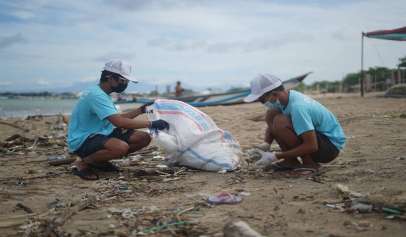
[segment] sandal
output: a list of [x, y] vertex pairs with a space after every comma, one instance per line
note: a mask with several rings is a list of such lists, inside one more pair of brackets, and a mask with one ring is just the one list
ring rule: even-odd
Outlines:
[[94, 172], [89, 169], [86, 169], [80, 170], [76, 167], [72, 167], [72, 174], [77, 176], [81, 178], [81, 179], [88, 180], [98, 180], [99, 178], [98, 174]]
[[104, 172], [119, 172], [120, 170], [120, 168], [110, 162], [100, 162], [98, 163], [93, 163], [87, 164], [91, 167]]

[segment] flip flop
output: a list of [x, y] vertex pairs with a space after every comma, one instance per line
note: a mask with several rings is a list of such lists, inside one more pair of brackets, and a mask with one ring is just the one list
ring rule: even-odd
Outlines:
[[[98, 174], [94, 172], [89, 169], [86, 169], [80, 170], [76, 167], [72, 167], [72, 174], [78, 176], [82, 179], [87, 180], [98, 180], [99, 178]], [[94, 176], [96, 177], [93, 177]]]
[[98, 163], [93, 163], [87, 164], [91, 167], [104, 172], [119, 172], [120, 170], [120, 168], [110, 162], [100, 162]]

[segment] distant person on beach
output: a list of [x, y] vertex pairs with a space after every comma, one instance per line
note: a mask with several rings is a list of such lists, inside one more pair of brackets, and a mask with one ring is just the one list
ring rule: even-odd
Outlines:
[[181, 82], [179, 81], [176, 82], [175, 91], [175, 96], [177, 97], [181, 97], [184, 91], [184, 90], [181, 85]]
[[154, 130], [161, 130], [169, 128], [169, 124], [163, 120], [150, 121], [143, 119], [133, 119], [145, 112], [147, 104], [125, 113], [119, 113], [112, 101], [110, 94], [113, 92], [120, 93], [127, 88], [129, 81], [138, 82], [130, 76], [131, 70], [131, 66], [119, 60], [114, 60], [106, 63], [102, 71], [99, 84], [91, 87], [84, 91], [80, 97], [72, 112], [68, 128], [68, 137], [67, 139], [69, 151], [79, 156], [81, 159], [76, 160], [73, 164], [73, 174], [85, 179], [92, 180], [98, 179], [98, 174], [93, 170], [110, 171], [118, 171], [118, 168], [108, 161], [113, 159], [117, 159], [145, 147], [150, 143], [151, 139], [150, 135], [146, 132], [139, 131], [134, 129], [147, 128]]
[[255, 165], [264, 168], [271, 167], [275, 170], [290, 170], [298, 168], [305, 168], [316, 169], [320, 167], [319, 163], [327, 163], [335, 159], [345, 144], [346, 139], [343, 130], [335, 116], [325, 107], [315, 100], [295, 90], [285, 90], [280, 79], [272, 75], [266, 74], [254, 78], [251, 82], [251, 94], [244, 99], [245, 102], [251, 102], [258, 101], [265, 105], [268, 109], [266, 113], [266, 119], [267, 126], [265, 134], [265, 141], [270, 145], [275, 139], [282, 151], [280, 152], [270, 152], [262, 153], [262, 157]]

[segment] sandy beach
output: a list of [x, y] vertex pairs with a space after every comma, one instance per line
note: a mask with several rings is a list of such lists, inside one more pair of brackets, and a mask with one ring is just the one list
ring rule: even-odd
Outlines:
[[[316, 98], [337, 115], [347, 136], [346, 148], [335, 161], [323, 166], [318, 174], [302, 175], [287, 173], [263, 172], [255, 170], [247, 160], [246, 150], [263, 142], [265, 124], [262, 117], [266, 109], [258, 103], [229, 106], [222, 106], [202, 108], [220, 127], [231, 132], [240, 143], [243, 152], [241, 169], [226, 174], [205, 172], [180, 168], [170, 170], [160, 167], [161, 152], [155, 147], [150, 147], [134, 155], [132, 162], [122, 163], [123, 172], [118, 174], [102, 173], [99, 181], [84, 181], [70, 173], [70, 165], [50, 166], [47, 161], [49, 156], [66, 154], [64, 123], [56, 116], [1, 120], [0, 129], [0, 236], [136, 236], [140, 235], [159, 236], [222, 236], [225, 223], [232, 220], [242, 220], [255, 230], [265, 236], [405, 236], [406, 230], [406, 129], [406, 99], [393, 99], [370, 95], [361, 99], [358, 94], [325, 96]], [[231, 205], [209, 205], [206, 200], [208, 196], [225, 190], [242, 196], [242, 202]], [[343, 206], [344, 201], [358, 194], [375, 208], [351, 210]], [[337, 184], [350, 189], [339, 193]]]

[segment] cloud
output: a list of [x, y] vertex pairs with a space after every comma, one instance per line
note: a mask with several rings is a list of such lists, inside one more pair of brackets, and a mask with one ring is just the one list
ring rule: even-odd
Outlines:
[[156, 47], [161, 48], [165, 50], [172, 51], [186, 51], [206, 48], [209, 45], [203, 40], [184, 40], [180, 41], [172, 39], [158, 38], [160, 39], [153, 39], [148, 41], [147, 44], [152, 47]]
[[10, 47], [13, 45], [17, 44], [26, 43], [27, 41], [22, 35], [21, 33], [19, 33], [9, 36], [0, 37], [0, 49], [2, 49]]
[[41, 86], [47, 86], [52, 84], [52, 82], [46, 79], [42, 78], [35, 80], [34, 84]]
[[249, 40], [239, 40], [231, 41], [215, 42], [209, 43], [203, 40], [187, 40], [165, 39], [155, 39], [148, 41], [148, 45], [152, 47], [157, 47], [165, 50], [172, 51], [181, 51], [204, 50], [210, 53], [250, 53], [254, 52], [259, 51], [269, 50], [273, 48], [278, 48], [290, 44], [297, 42], [301, 42], [305, 41], [308, 43], [312, 42], [314, 38], [311, 34], [297, 33], [288, 33], [288, 34], [271, 37], [263, 38], [257, 38]]

